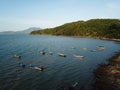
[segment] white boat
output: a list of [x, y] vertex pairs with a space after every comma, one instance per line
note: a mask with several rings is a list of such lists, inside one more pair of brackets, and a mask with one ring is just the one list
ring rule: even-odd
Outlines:
[[49, 52], [49, 55], [53, 55], [53, 52]]
[[33, 69], [41, 71], [43, 71], [43, 67], [34, 66], [30, 65], [30, 68]]
[[76, 49], [76, 47], [71, 47], [72, 49]]
[[106, 49], [104, 47], [100, 47], [100, 46], [95, 49], [101, 51], [102, 51]]
[[66, 55], [61, 53], [58, 53], [58, 55], [62, 57], [66, 57]]
[[84, 56], [78, 55], [74, 55], [74, 58], [84, 58]]
[[82, 48], [83, 51], [84, 49], [84, 51], [88, 49], [86, 48]]
[[16, 54], [13, 56], [16, 58], [21, 58], [21, 56]]
[[45, 53], [45, 52], [46, 51], [42, 50], [38, 52], [42, 55], [46, 54]]

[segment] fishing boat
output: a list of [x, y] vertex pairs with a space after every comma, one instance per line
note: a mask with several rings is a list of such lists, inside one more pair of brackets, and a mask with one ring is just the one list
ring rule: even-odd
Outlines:
[[76, 49], [76, 47], [71, 47], [72, 49]]
[[16, 58], [21, 58], [21, 56], [16, 54], [13, 56]]
[[105, 50], [105, 47], [104, 46], [100, 46], [96, 48], [96, 50], [101, 51]]
[[38, 52], [42, 55], [46, 54], [45, 53], [45, 52], [46, 51], [42, 50]]
[[41, 71], [43, 71], [43, 67], [41, 65], [41, 67], [30, 65], [30, 68], [33, 69]]
[[86, 48], [82, 48], [83, 51], [84, 49], [84, 51], [88, 49]]
[[22, 63], [19, 63], [19, 66], [25, 68], [26, 65]]
[[74, 58], [84, 58], [84, 56], [78, 55], [74, 55]]
[[49, 55], [53, 55], [53, 52], [49, 52]]
[[61, 53], [58, 53], [58, 55], [62, 57], [66, 57], [66, 55]]

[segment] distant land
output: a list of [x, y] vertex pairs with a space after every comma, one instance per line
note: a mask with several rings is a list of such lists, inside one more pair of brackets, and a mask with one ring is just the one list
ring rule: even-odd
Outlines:
[[49, 28], [41, 30], [32, 31], [30, 34], [35, 35], [37, 34], [42, 35], [40, 34], [49, 35], [61, 35], [68, 36], [83, 37], [93, 37], [99, 39], [120, 39], [120, 20], [118, 19], [90, 19], [92, 20], [84, 21], [80, 21], [68, 23], [65, 24], [54, 28]]
[[15, 33], [24, 33], [28, 34], [33, 31], [36, 30], [41, 30], [41, 28], [33, 27], [31, 27], [27, 29], [22, 31], [18, 31]]
[[29, 28], [24, 30], [18, 31], [6, 31], [0, 32], [0, 34], [28, 34], [33, 31], [37, 30], [41, 30], [41, 28], [35, 27], [31, 27]]
[[2, 31], [4, 32], [0, 32], [0, 34], [14, 34], [16, 32], [12, 31]]

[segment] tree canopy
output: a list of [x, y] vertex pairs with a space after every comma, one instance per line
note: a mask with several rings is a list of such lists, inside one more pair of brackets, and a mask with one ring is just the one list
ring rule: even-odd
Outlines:
[[38, 34], [42, 35], [40, 34], [51, 35], [58, 35], [73, 36], [82, 36], [91, 37], [106, 38], [114, 38], [118, 39], [119, 38], [120, 40], [120, 20], [118, 19], [90, 19], [92, 20], [84, 21], [80, 21], [68, 23], [65, 24], [54, 28], [49, 28], [41, 30], [33, 31], [32, 30], [31, 34]]

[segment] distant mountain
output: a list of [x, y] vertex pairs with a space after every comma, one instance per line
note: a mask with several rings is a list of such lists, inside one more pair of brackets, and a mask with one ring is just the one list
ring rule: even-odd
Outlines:
[[28, 34], [33, 31], [40, 30], [42, 29], [37, 27], [32, 27], [30, 28], [29, 28], [25, 30], [21, 31], [17, 31], [16, 33], [21, 33]]
[[40, 30], [42, 29], [37, 27], [36, 27], [32, 27], [24, 30], [18, 31], [6, 31], [0, 32], [0, 34], [28, 34], [33, 31]]
[[16, 32], [12, 31], [2, 31], [4, 32], [0, 32], [0, 34], [14, 34]]

